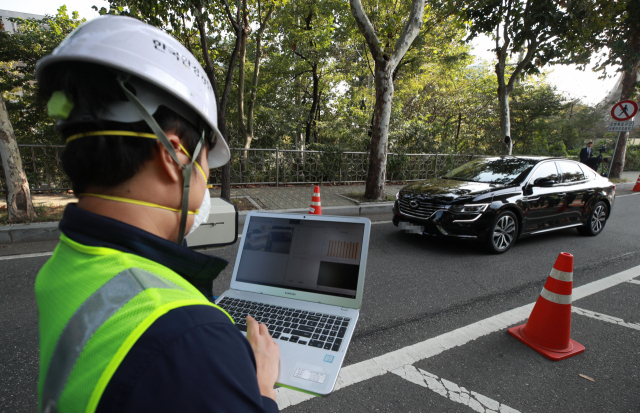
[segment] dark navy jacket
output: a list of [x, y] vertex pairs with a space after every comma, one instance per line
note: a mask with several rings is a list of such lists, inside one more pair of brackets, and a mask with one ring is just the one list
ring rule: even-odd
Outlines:
[[[277, 404], [271, 399], [260, 395], [257, 381], [255, 358], [248, 342], [222, 311], [209, 306], [188, 306], [172, 310], [155, 321], [136, 342], [118, 368], [104, 391], [96, 413], [120, 412], [278, 412]], [[125, 223], [88, 212], [71, 203], [65, 210], [59, 229], [69, 238], [84, 245], [110, 248], [144, 257], [170, 268], [209, 296], [213, 279], [228, 265], [227, 261], [195, 252]]]

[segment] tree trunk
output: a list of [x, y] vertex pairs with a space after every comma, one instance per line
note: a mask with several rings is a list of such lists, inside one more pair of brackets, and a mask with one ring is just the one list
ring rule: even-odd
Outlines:
[[[200, 35], [201, 45], [205, 62], [205, 70], [209, 78], [213, 88], [217, 107], [218, 128], [222, 136], [231, 147], [227, 138], [226, 117], [226, 108], [233, 78], [233, 74], [237, 59], [239, 54], [242, 28], [240, 24], [241, 12], [241, 8], [238, 7], [235, 20], [231, 13], [227, 0], [220, 0], [236, 36], [235, 45], [231, 55], [222, 93], [218, 90], [218, 86], [214, 68], [209, 52], [207, 37], [207, 32], [204, 19], [198, 16], [203, 14], [203, 9], [201, 4], [197, 4], [196, 8], [199, 12], [195, 19]], [[228, 200], [230, 199], [230, 168], [231, 160], [221, 168], [221, 198]]]
[[[620, 101], [629, 99], [633, 96], [636, 85], [640, 61], [637, 57], [640, 52], [640, 31], [636, 25], [632, 31], [629, 42], [632, 53], [629, 57], [625, 56], [628, 60], [622, 66], [631, 68], [630, 71], [624, 70], [622, 80], [622, 88], [620, 97]], [[609, 173], [608, 178], [620, 179], [624, 168], [629, 132], [622, 132], [619, 137]], [[635, 61], [632, 60], [635, 54]]]
[[402, 31], [393, 48], [391, 56], [382, 49], [382, 43], [378, 38], [374, 28], [363, 9], [360, 0], [350, 0], [350, 8], [359, 30], [363, 35], [375, 62], [375, 78], [376, 100], [374, 108], [374, 119], [371, 140], [370, 154], [365, 193], [365, 198], [377, 200], [382, 200], [385, 196], [384, 185], [385, 183], [389, 125], [394, 88], [393, 81], [393, 72], [407, 51], [418, 34], [422, 25], [425, 0], [412, 0], [410, 15]]
[[[266, 17], [260, 22], [260, 26], [256, 34], [256, 52], [252, 82], [247, 105], [247, 119], [245, 133], [245, 148], [249, 150], [254, 136], [254, 109], [257, 92], [260, 68], [262, 56], [262, 35], [273, 12], [273, 6], [267, 10]], [[260, 2], [258, 2], [260, 12]], [[245, 160], [247, 156], [245, 151]]]
[[388, 137], [389, 125], [394, 89], [392, 78], [393, 67], [384, 59], [376, 59], [375, 64], [375, 78], [376, 100], [374, 108], [374, 118], [368, 170], [365, 193], [365, 198], [379, 200], [383, 200], [385, 196], [386, 163], [387, 159]]
[[[619, 136], [608, 177], [620, 180], [624, 168], [629, 132], [622, 132]], [[622, 88], [620, 97], [620, 101], [629, 99], [632, 95], [635, 86], [635, 82], [637, 78], [639, 62], [636, 62], [631, 73], [624, 70], [622, 80]]]
[[458, 145], [459, 135], [461, 127], [461, 124], [462, 116], [460, 111], [458, 114], [458, 120], [455, 134], [454, 143], [454, 153], [458, 154]]
[[319, 92], [319, 77], [317, 68], [319, 63], [315, 62], [312, 65], [312, 77], [313, 81], [312, 104], [308, 114], [306, 125], [305, 134], [305, 138], [307, 143], [312, 143], [312, 134], [315, 128], [315, 115], [318, 104]]
[[24, 172], [16, 138], [9, 117], [4, 100], [0, 93], [0, 158], [2, 163], [5, 180], [8, 217], [8, 222], [18, 222], [37, 217], [32, 203], [29, 186], [25, 172]]
[[[240, 44], [238, 58], [238, 68], [239, 72], [238, 79], [238, 97], [237, 101], [238, 117], [238, 126], [240, 139], [244, 140], [244, 147], [248, 148], [251, 142], [247, 143], [247, 131], [245, 125], [244, 100], [245, 100], [245, 78], [246, 56], [247, 39], [251, 30], [249, 25], [246, 7], [247, 7], [246, 0], [243, 0], [242, 5], [242, 12], [243, 16], [242, 21], [242, 29], [240, 33]], [[248, 152], [243, 150], [243, 155], [242, 166], [243, 170], [247, 170], [247, 162]]]
[[506, 52], [505, 54], [503, 49], [498, 55], [498, 63], [496, 63], [495, 70], [498, 82], [498, 87], [497, 91], [499, 103], [499, 114], [501, 137], [500, 135], [501, 145], [501, 155], [512, 155], [512, 143], [510, 127], [510, 119], [509, 96], [512, 89], [505, 82]]
[[512, 142], [510, 128], [510, 119], [509, 96], [504, 87], [499, 87], [498, 92], [499, 104], [501, 136], [501, 155], [512, 155]]

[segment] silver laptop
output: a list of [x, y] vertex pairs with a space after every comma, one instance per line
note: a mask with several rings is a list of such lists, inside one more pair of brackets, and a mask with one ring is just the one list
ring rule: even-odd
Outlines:
[[370, 231], [370, 220], [366, 218], [252, 212], [247, 215], [229, 290], [225, 291], [215, 302], [229, 312], [239, 329], [246, 335], [246, 314], [252, 315], [267, 326], [280, 348], [281, 360], [277, 385], [318, 395], [328, 395], [333, 389], [359, 316], [362, 299]]

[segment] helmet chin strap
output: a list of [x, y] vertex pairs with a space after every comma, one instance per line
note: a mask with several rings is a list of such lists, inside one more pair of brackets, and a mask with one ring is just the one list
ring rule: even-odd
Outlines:
[[118, 76], [117, 81], [124, 92], [127, 98], [134, 106], [168, 152], [173, 160], [181, 167], [183, 179], [183, 193], [180, 220], [177, 244], [183, 245], [186, 229], [186, 224], [188, 213], [188, 206], [191, 176], [194, 162], [197, 160], [204, 141], [204, 129], [191, 158], [191, 162], [185, 165], [180, 162], [173, 146], [162, 129], [153, 117], [139, 100], [125, 85], [130, 76], [122, 74]]

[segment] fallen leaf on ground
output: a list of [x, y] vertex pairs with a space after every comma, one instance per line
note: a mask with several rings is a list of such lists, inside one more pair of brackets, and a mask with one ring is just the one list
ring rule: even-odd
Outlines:
[[579, 374], [580, 377], [584, 378], [593, 382], [594, 382], [596, 381], [592, 378], [583, 374]]

